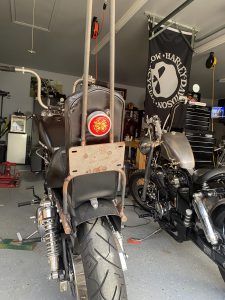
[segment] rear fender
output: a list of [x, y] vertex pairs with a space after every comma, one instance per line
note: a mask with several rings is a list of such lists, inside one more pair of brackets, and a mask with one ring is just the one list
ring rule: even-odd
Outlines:
[[75, 209], [75, 214], [72, 218], [72, 224], [74, 228], [74, 229], [81, 224], [88, 221], [102, 217], [109, 216], [112, 223], [116, 228], [115, 229], [120, 231], [121, 225], [121, 219], [119, 215], [119, 213], [113, 202], [108, 200], [104, 200], [100, 199], [102, 200], [98, 200], [98, 208], [94, 209], [90, 202], [90, 201], [84, 203]]

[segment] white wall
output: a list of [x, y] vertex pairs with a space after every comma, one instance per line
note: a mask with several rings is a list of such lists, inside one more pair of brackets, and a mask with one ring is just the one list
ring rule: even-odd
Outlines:
[[146, 90], [147, 89], [143, 88], [132, 86], [117, 84], [115, 85], [118, 87], [119, 87], [127, 89], [127, 96], [126, 103], [127, 103], [131, 102], [135, 104], [138, 109], [144, 109], [144, 103]]

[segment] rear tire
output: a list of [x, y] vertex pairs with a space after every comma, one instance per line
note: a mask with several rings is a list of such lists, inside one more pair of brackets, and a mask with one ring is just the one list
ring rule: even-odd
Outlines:
[[100, 218], [81, 224], [78, 228], [78, 240], [80, 245], [81, 255], [86, 282], [88, 297], [89, 300], [127, 300], [127, 296], [125, 282], [118, 251], [113, 235], [106, 218]]

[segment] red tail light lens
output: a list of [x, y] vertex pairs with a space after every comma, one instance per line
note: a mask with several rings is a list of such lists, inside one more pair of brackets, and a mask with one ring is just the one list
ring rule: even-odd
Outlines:
[[109, 133], [109, 132], [111, 128], [111, 120], [108, 115], [104, 112], [100, 111], [97, 111], [92, 113], [88, 116], [87, 123], [88, 129], [90, 133], [94, 136], [99, 137], [101, 137]]

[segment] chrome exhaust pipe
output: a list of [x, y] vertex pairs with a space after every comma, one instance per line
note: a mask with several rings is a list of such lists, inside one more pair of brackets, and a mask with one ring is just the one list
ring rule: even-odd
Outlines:
[[204, 232], [208, 242], [214, 245], [218, 244], [218, 236], [214, 230], [214, 225], [213, 227], [212, 221], [207, 211], [206, 207], [204, 203], [204, 196], [200, 191], [199, 193], [195, 193], [193, 196], [193, 205], [196, 213], [202, 225], [203, 229]]

